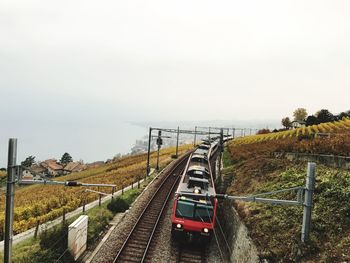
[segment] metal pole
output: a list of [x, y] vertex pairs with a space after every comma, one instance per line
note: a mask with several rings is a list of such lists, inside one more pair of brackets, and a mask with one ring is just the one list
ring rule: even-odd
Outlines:
[[151, 140], [152, 129], [150, 126], [149, 131], [148, 147], [147, 161], [146, 176], [146, 177], [149, 176], [150, 172], [150, 156]]
[[220, 149], [219, 156], [219, 172], [218, 170], [220, 178], [221, 181], [221, 163], [223, 151], [224, 150], [223, 143], [223, 129], [221, 129], [220, 134], [220, 139], [219, 144], [220, 142], [219, 151]]
[[17, 139], [11, 138], [9, 141], [8, 156], [7, 179], [6, 201], [5, 224], [4, 248], [4, 263], [12, 263], [12, 247], [13, 227], [14, 205], [15, 183], [15, 178], [17, 150]]
[[159, 171], [159, 161], [160, 149], [160, 145], [158, 145], [157, 157], [157, 161], [156, 170]]
[[176, 151], [176, 159], [178, 156], [178, 152], [179, 138], [179, 127], [178, 125], [177, 132], [177, 136]]
[[234, 140], [235, 137], [235, 128], [233, 128], [233, 133], [232, 134]]
[[161, 135], [162, 133], [160, 129], [158, 132], [157, 147], [158, 145], [157, 156], [157, 161], [156, 170], [159, 171], [159, 158], [161, 145], [162, 141]]
[[196, 138], [197, 130], [197, 126], [195, 126], [194, 140], [194, 147], [196, 144]]
[[316, 164], [314, 163], [309, 162], [307, 168], [307, 172], [306, 187], [305, 192], [304, 207], [303, 218], [302, 229], [301, 238], [302, 242], [305, 242], [309, 240], [309, 237], [311, 225], [311, 217], [313, 201], [313, 194], [315, 186], [315, 170]]

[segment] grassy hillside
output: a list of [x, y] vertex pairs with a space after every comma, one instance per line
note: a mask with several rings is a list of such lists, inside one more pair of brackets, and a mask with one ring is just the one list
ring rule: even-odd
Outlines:
[[[14, 233], [20, 233], [36, 225], [37, 221], [43, 223], [56, 218], [62, 215], [64, 209], [71, 211], [82, 205], [83, 202], [90, 202], [98, 198], [98, 194], [84, 192], [85, 187], [73, 187], [33, 185], [32, 186], [20, 187], [16, 189], [15, 200], [14, 227]], [[121, 189], [122, 185], [126, 186], [145, 176], [147, 154], [143, 154], [122, 158], [115, 162], [99, 167], [57, 178], [62, 181], [71, 180], [78, 180], [82, 182], [96, 183], [117, 184], [116, 190]], [[175, 147], [165, 149], [161, 150], [160, 157], [160, 166], [164, 167], [171, 162], [171, 155], [175, 153]], [[0, 226], [4, 225], [5, 194], [3, 191], [0, 196]], [[156, 162], [156, 153], [151, 154], [151, 166], [155, 168]], [[191, 146], [180, 146], [179, 151], [180, 155], [192, 147]], [[111, 188], [89, 188], [96, 190], [111, 193]], [[0, 237], [3, 238], [3, 226], [0, 230]]]
[[[312, 223], [311, 240], [306, 245], [300, 242], [302, 215], [303, 207], [289, 206], [281, 206], [255, 203], [235, 202], [234, 205], [249, 229], [251, 236], [257, 245], [261, 256], [269, 259], [273, 262], [350, 262], [350, 171], [332, 168], [321, 165], [317, 165], [316, 185]], [[296, 151], [331, 154], [349, 155], [350, 149], [350, 138], [348, 128], [338, 129], [338, 135], [334, 135], [329, 138], [320, 138], [304, 140], [292, 139], [278, 139], [259, 142], [252, 142], [238, 143], [234, 141], [228, 145], [227, 153], [231, 158], [231, 169], [235, 174], [235, 179], [228, 191], [234, 195], [248, 195], [297, 186], [305, 186], [306, 163], [299, 162], [295, 163], [284, 159], [275, 159], [273, 153], [277, 151]], [[296, 198], [296, 193], [287, 193], [268, 197], [287, 199]]]

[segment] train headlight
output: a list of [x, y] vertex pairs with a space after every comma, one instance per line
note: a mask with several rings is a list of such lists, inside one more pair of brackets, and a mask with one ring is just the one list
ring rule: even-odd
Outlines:
[[176, 227], [176, 228], [181, 229], [182, 227], [182, 225], [181, 224], [177, 224]]
[[195, 189], [194, 192], [195, 194], [199, 194], [200, 193], [199, 189]]
[[210, 231], [206, 228], [204, 228], [203, 231], [204, 233], [208, 233]]

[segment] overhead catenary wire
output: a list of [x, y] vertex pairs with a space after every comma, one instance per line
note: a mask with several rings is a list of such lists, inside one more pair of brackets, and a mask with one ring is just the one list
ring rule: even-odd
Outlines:
[[[218, 249], [219, 250], [222, 261], [225, 263], [225, 259], [222, 251], [220, 245], [216, 232], [215, 228], [214, 226], [213, 231], [214, 235]], [[209, 210], [207, 206], [205, 206], [208, 216], [210, 223], [213, 224]], [[206, 200], [210, 202], [210, 200], [207, 196], [206, 199]]]
[[218, 219], [218, 217], [216, 217], [216, 221], [219, 226], [221, 232], [225, 242], [226, 246], [227, 247], [229, 252], [232, 253], [231, 249], [229, 245], [223, 230], [220, 223]]

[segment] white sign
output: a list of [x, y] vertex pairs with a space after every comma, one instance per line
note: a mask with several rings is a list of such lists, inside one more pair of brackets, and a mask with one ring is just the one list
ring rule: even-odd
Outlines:
[[74, 260], [77, 260], [82, 253], [86, 250], [87, 244], [87, 236], [88, 220], [88, 216], [84, 215], [81, 215], [81, 216], [70, 225], [69, 224], [68, 233], [68, 248], [74, 258]]

